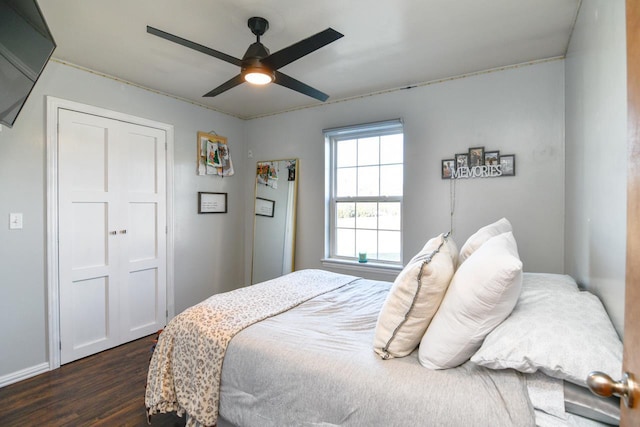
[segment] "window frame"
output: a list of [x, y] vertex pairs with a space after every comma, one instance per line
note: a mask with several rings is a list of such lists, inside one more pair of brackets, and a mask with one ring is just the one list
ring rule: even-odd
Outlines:
[[[322, 262], [371, 269], [377, 269], [382, 272], [386, 270], [397, 270], [402, 268], [403, 252], [403, 230], [404, 164], [404, 132], [402, 119], [396, 119], [380, 122], [370, 123], [338, 128], [327, 129], [323, 131], [325, 138], [325, 191], [326, 195], [325, 212], [325, 257]], [[337, 145], [340, 141], [363, 138], [399, 134], [403, 134], [403, 155], [402, 162], [393, 164], [401, 164], [403, 168], [403, 184], [402, 195], [398, 196], [337, 196]], [[359, 263], [357, 254], [353, 257], [349, 257], [336, 255], [337, 226], [336, 211], [336, 205], [340, 202], [358, 203], [367, 202], [379, 203], [390, 202], [396, 202], [400, 204], [400, 246], [399, 261], [371, 260], [366, 263]], [[376, 231], [380, 231], [380, 227], [376, 227]], [[377, 166], [382, 166], [378, 161]]]

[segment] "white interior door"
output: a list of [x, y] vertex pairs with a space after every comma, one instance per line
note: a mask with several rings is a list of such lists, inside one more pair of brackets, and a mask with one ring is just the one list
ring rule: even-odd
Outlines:
[[164, 326], [166, 318], [166, 240], [165, 131], [88, 114], [60, 109], [58, 122], [58, 157], [59, 279], [61, 363], [66, 363], [149, 334]]
[[123, 268], [119, 290], [120, 302], [120, 326], [121, 342], [127, 342], [150, 334], [165, 326], [166, 317], [166, 192], [165, 168], [166, 156], [164, 131], [127, 123], [123, 130], [122, 138], [124, 159], [120, 163], [121, 185], [122, 229], [118, 230], [120, 243], [120, 264]]

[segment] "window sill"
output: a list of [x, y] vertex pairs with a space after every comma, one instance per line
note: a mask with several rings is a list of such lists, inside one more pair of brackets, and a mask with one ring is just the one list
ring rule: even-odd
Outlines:
[[364, 272], [388, 275], [394, 277], [403, 269], [403, 265], [392, 265], [372, 262], [362, 263], [355, 261], [324, 258], [320, 261], [324, 267], [333, 268], [338, 268], [344, 270], [349, 270], [359, 272]]

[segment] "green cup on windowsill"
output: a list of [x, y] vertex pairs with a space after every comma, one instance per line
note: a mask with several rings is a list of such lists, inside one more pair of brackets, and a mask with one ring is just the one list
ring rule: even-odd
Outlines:
[[366, 263], [368, 261], [367, 257], [367, 253], [365, 252], [359, 252], [359, 256], [358, 261], [360, 263]]

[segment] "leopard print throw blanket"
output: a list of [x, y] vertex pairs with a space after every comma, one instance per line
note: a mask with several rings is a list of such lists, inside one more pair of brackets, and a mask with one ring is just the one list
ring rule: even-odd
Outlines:
[[160, 336], [149, 366], [145, 398], [148, 416], [155, 414], [175, 411], [179, 415], [188, 414], [187, 427], [213, 426], [217, 423], [221, 372], [226, 349], [233, 336], [250, 325], [288, 310], [312, 298], [341, 287], [358, 279], [357, 277], [316, 270], [302, 270], [266, 282], [215, 295], [185, 311], [171, 320]]

